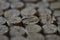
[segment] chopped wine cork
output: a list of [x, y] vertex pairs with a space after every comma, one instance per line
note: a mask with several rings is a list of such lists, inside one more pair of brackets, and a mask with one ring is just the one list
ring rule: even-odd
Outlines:
[[10, 7], [10, 3], [8, 2], [0, 2], [0, 10], [4, 10], [9, 8]]
[[52, 35], [46, 35], [46, 40], [60, 40], [60, 36], [54, 34]]
[[2, 24], [6, 23], [6, 19], [2, 17], [0, 17], [0, 24]]
[[21, 36], [15, 36], [17, 37], [12, 37], [11, 40], [29, 40]]
[[25, 5], [24, 4], [23, 2], [14, 2], [12, 3], [11, 4], [11, 8], [21, 8]]
[[19, 16], [20, 15], [20, 11], [16, 9], [11, 9], [6, 11], [5, 10], [4, 16], [7, 20], [8, 19]]
[[51, 24], [47, 24], [43, 26], [43, 29], [44, 33], [49, 34], [51, 34], [57, 32], [57, 27], [55, 25]]
[[0, 40], [8, 40], [8, 37], [4, 35], [0, 35]]
[[13, 36], [20, 36], [24, 34], [25, 33], [25, 29], [23, 27], [17, 26], [11, 26], [10, 29], [10, 35]]
[[52, 13], [50, 9], [46, 8], [42, 8], [44, 7], [38, 9], [39, 15], [45, 15], [48, 16], [46, 15], [51, 15], [51, 13]]
[[39, 21], [38, 17], [34, 16], [30, 16], [32, 17], [24, 18], [24, 20], [22, 22], [25, 24], [35, 24], [39, 22]]
[[50, 23], [51, 23], [51, 13], [52, 13], [50, 9], [44, 8], [39, 8], [38, 10], [41, 21], [43, 24]]
[[59, 9], [60, 7], [60, 2], [54, 2], [50, 4], [50, 8], [54, 10], [55, 9]]
[[53, 14], [53, 16], [57, 17], [60, 16], [60, 10], [55, 10]]
[[21, 17], [14, 17], [9, 19], [8, 18], [7, 23], [13, 23], [11, 24], [20, 23], [22, 21]]
[[4, 25], [0, 25], [0, 34], [4, 34], [8, 32], [8, 27]]
[[41, 23], [46, 24], [54, 23], [52, 22], [54, 21], [53, 16], [51, 19], [51, 15], [42, 15], [38, 18], [41, 20]]
[[36, 32], [40, 32], [42, 28], [38, 25], [34, 24], [31, 24], [26, 26], [26, 30], [29, 32], [36, 33]]
[[38, 2], [36, 5], [36, 7], [41, 8], [45, 8], [49, 6], [50, 5], [46, 2]]
[[36, 33], [33, 33], [29, 34], [27, 38], [30, 40], [45, 40], [45, 37], [41, 34]]
[[26, 8], [21, 11], [21, 15], [24, 17], [28, 17], [35, 14], [36, 12], [37, 11], [33, 8], [29, 7], [30, 8]]
[[27, 7], [36, 8], [36, 4], [32, 3], [26, 3], [26, 7], [29, 8]]
[[40, 17], [41, 23], [46, 24], [47, 22], [47, 20], [46, 16], [42, 16]]

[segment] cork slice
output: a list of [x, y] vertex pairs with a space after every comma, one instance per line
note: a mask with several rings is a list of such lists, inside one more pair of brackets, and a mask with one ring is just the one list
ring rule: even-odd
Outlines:
[[31, 25], [27, 25], [26, 28], [27, 31], [30, 32], [36, 33], [41, 31], [42, 29], [39, 25], [33, 24], [29, 24]]
[[51, 24], [47, 24], [43, 26], [43, 29], [44, 33], [49, 34], [51, 34], [57, 32], [57, 27], [55, 25]]
[[34, 16], [30, 16], [32, 17], [24, 18], [22, 22], [25, 24], [35, 24], [39, 22], [39, 21], [38, 17]]
[[46, 35], [46, 40], [60, 40], [60, 36], [53, 34], [51, 35]]
[[0, 34], [4, 34], [8, 32], [8, 27], [4, 25], [0, 25]]

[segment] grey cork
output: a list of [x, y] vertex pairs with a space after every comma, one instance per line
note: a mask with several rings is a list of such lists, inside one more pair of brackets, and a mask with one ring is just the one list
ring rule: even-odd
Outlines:
[[0, 10], [4, 10], [9, 8], [10, 4], [9, 2], [0, 2]]
[[6, 23], [7, 20], [5, 18], [1, 17], [0, 18], [0, 24], [2, 24]]
[[35, 24], [31, 24], [26, 26], [26, 30], [29, 32], [36, 33], [41, 31], [43, 29], [38, 25]]
[[21, 36], [14, 36], [16, 37], [12, 37], [11, 40], [29, 40]]
[[13, 23], [11, 24], [20, 23], [22, 21], [21, 17], [14, 17], [9, 19], [8, 18], [7, 23]]
[[13, 36], [20, 36], [24, 34], [25, 33], [25, 29], [23, 27], [17, 26], [11, 26], [10, 29], [10, 35]]
[[35, 14], [36, 12], [37, 11], [33, 8], [29, 7], [27, 8], [23, 8], [25, 9], [21, 10], [21, 15], [24, 17], [28, 17]]
[[43, 26], [44, 33], [51, 34], [56, 32], [57, 31], [57, 27], [55, 25], [51, 24], [48, 24]]
[[0, 40], [9, 40], [7, 36], [3, 35], [0, 35]]
[[45, 40], [45, 37], [41, 34], [36, 33], [33, 33], [29, 34], [27, 38], [30, 40]]
[[5, 11], [4, 16], [5, 18], [10, 19], [8, 18], [16, 17], [20, 15], [20, 11], [16, 9], [9, 9], [11, 10]]
[[8, 27], [4, 25], [0, 25], [0, 34], [4, 34], [8, 32]]
[[39, 21], [38, 17], [34, 16], [32, 16], [25, 19], [24, 17], [24, 20], [22, 22], [26, 24], [35, 24], [39, 22]]
[[23, 2], [15, 2], [11, 3], [11, 8], [22, 8], [24, 6]]
[[52, 35], [46, 35], [46, 40], [60, 40], [60, 36], [54, 34]]

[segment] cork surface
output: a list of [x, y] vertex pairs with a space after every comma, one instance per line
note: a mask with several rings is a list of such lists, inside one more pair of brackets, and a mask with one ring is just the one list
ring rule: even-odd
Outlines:
[[0, 40], [60, 40], [60, 0], [0, 0]]

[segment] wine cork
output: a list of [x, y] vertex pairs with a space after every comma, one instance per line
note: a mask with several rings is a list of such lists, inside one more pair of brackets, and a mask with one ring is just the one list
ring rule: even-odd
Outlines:
[[57, 32], [57, 27], [55, 25], [51, 24], [47, 24], [43, 26], [43, 29], [44, 33], [48, 34], [52, 34], [56, 32]]
[[58, 17], [60, 16], [60, 10], [55, 10], [53, 14], [53, 16]]
[[25, 18], [22, 22], [25, 24], [35, 24], [39, 22], [39, 21], [38, 17], [34, 16], [30, 16], [32, 17]]
[[25, 33], [25, 29], [23, 27], [17, 26], [11, 26], [10, 29], [10, 35], [13, 36], [20, 36], [24, 34]]
[[29, 40], [21, 36], [14, 36], [16, 37], [12, 37], [11, 40]]
[[60, 40], [60, 36], [53, 34], [51, 35], [46, 35], [46, 40]]
[[30, 40], [45, 40], [45, 37], [41, 34], [36, 33], [33, 33], [29, 34], [27, 38]]
[[29, 24], [31, 25], [27, 25], [26, 28], [27, 31], [32, 33], [36, 33], [41, 31], [42, 29], [39, 25], [33, 24]]
[[51, 10], [47, 8], [42, 7], [38, 9], [39, 15], [39, 16], [42, 15], [47, 15], [45, 16], [50, 15], [51, 15], [52, 11]]
[[10, 7], [10, 3], [8, 2], [0, 2], [0, 10], [4, 10], [9, 8]]
[[54, 10], [55, 9], [59, 9], [60, 7], [60, 2], [53, 2], [50, 4], [50, 8]]
[[8, 23], [14, 24], [19, 23], [22, 21], [21, 17], [15, 17], [8, 19], [7, 22]]
[[11, 8], [21, 8], [25, 5], [24, 4], [23, 2], [14, 2], [12, 3], [11, 4]]
[[3, 35], [0, 35], [0, 40], [9, 40], [7, 36]]
[[19, 16], [20, 15], [20, 11], [16, 9], [11, 9], [6, 11], [5, 10], [4, 16], [7, 20], [8, 19]]
[[8, 27], [4, 25], [0, 25], [0, 34], [4, 34], [8, 32]]
[[6, 23], [6, 19], [2, 17], [0, 17], [0, 24], [2, 24]]
[[36, 12], [37, 11], [33, 8], [29, 7], [30, 8], [24, 8], [21, 12], [22, 17], [28, 17], [35, 14]]

